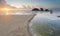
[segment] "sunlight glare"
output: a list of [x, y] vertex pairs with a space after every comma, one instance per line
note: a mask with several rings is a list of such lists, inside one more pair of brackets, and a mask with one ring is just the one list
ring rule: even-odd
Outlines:
[[9, 10], [11, 9], [7, 8], [2, 9], [5, 11], [5, 15], [9, 15]]
[[7, 11], [11, 10], [9, 8], [4, 8], [3, 10]]

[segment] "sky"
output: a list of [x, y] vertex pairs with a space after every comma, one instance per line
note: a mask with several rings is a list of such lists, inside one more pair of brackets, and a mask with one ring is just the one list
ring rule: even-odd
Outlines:
[[33, 8], [37, 7], [37, 8], [41, 7], [46, 8], [60, 8], [60, 0], [6, 0], [7, 4], [8, 4], [15, 7], [20, 8]]

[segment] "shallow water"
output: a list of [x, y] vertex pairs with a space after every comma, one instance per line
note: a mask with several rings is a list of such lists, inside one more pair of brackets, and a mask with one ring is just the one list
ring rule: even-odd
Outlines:
[[56, 17], [59, 16], [60, 16], [60, 14], [55, 14], [57, 13], [53, 14], [43, 13], [44, 14], [38, 13], [31, 21], [29, 25], [30, 29], [30, 32], [32, 36], [60, 36], [60, 17]]

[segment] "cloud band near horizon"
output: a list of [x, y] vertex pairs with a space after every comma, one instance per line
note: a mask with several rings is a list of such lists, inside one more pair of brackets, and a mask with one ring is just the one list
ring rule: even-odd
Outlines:
[[32, 8], [37, 7], [50, 8], [60, 8], [60, 0], [6, 0], [7, 4], [11, 4], [9, 5], [14, 6], [18, 8], [20, 7], [21, 8]]

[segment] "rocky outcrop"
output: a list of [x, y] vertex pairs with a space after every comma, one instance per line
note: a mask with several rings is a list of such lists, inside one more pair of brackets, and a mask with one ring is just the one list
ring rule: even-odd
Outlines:
[[33, 8], [35, 9], [32, 9], [32, 11], [41, 11], [37, 8]]
[[40, 8], [40, 11], [44, 11], [43, 8]]
[[50, 11], [47, 9], [45, 9], [45, 11]]
[[45, 10], [42, 8], [38, 9], [40, 8], [33, 8], [32, 11], [45, 11], [49, 12], [49, 10], [52, 14], [52, 10], [46, 9]]

